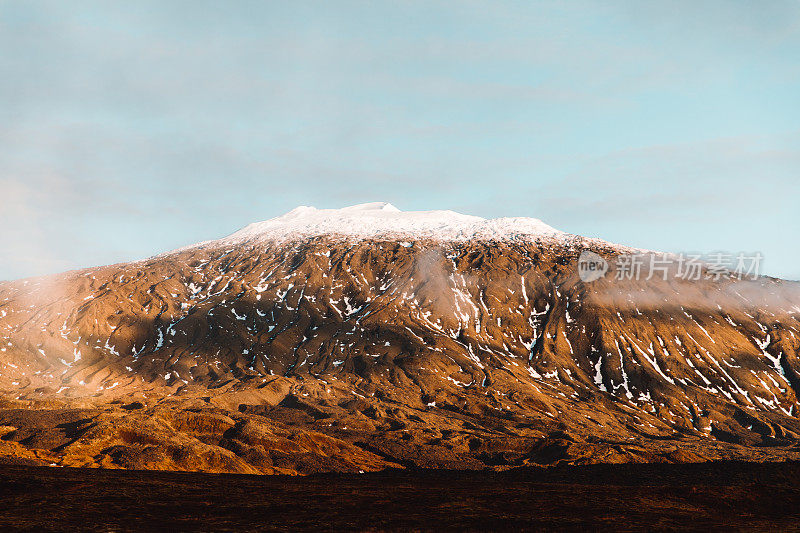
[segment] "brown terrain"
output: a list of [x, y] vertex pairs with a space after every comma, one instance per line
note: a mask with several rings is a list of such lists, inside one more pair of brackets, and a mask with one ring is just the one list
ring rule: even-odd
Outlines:
[[800, 518], [800, 463], [762, 463], [714, 462], [699, 464], [562, 465], [545, 468], [526, 467], [502, 472], [435, 470], [391, 470], [362, 474], [320, 474], [298, 477], [7, 466], [0, 470], [0, 528], [4, 531], [292, 531], [647, 531], [797, 531]]
[[[632, 250], [572, 235], [461, 239], [392, 237], [362, 238], [333, 234], [297, 235], [281, 240], [252, 238], [204, 243], [142, 261], [0, 283], [0, 460], [5, 464], [255, 474], [355, 473], [408, 468], [475, 470], [603, 463], [694, 463], [723, 460], [770, 462], [800, 459], [798, 291], [796, 283], [769, 278], [684, 281], [677, 276], [616, 280], [615, 258]], [[575, 265], [584, 249], [599, 254], [611, 263], [611, 271], [598, 281], [581, 282]]]

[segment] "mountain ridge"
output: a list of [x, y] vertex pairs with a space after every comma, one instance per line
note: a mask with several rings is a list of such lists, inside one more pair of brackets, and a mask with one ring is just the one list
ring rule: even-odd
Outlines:
[[[18, 445], [11, 454], [42, 453], [61, 465], [283, 473], [384, 468], [388, 465], [477, 468], [570, 462], [686, 461], [727, 458], [800, 458], [800, 422], [796, 419], [800, 374], [797, 284], [768, 278], [684, 280], [675, 275], [647, 280], [617, 276], [617, 258], [636, 249], [562, 233], [514, 233], [506, 223], [487, 227], [511, 238], [466, 238], [476, 221], [445, 215], [455, 238], [430, 238], [430, 228], [442, 228], [442, 214], [408, 216], [380, 202], [337, 211], [301, 209], [263, 225], [254, 227], [230, 241], [209, 241], [144, 260], [0, 284], [0, 396], [8, 404], [0, 412], [0, 424], [13, 428], [4, 439]], [[582, 253], [589, 251], [609, 263], [609, 272], [593, 282], [583, 282], [576, 267]], [[39, 423], [18, 410], [59, 407], [59, 416]], [[351, 235], [317, 231], [330, 217], [350, 223]], [[287, 239], [271, 237], [286, 224], [300, 230]], [[399, 220], [418, 233], [386, 233]]]

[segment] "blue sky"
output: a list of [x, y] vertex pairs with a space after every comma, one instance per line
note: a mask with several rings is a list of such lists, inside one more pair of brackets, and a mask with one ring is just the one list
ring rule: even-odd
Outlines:
[[767, 274], [800, 279], [800, 249], [796, 244], [800, 206], [800, 1], [741, 2], [474, 2], [157, 2], [0, 1], [0, 280], [142, 258], [186, 244], [226, 235], [250, 222], [271, 218], [301, 204], [335, 208], [370, 201], [389, 201], [403, 210], [448, 209], [483, 216], [533, 216], [566, 231], [652, 249], [675, 251], [762, 251]]

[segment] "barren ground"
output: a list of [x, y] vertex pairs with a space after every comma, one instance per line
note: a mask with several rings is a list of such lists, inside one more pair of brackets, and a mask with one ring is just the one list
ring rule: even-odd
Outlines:
[[653, 530], [743, 530], [796, 531], [800, 510], [800, 463], [771, 463], [715, 462], [699, 464], [641, 464], [562, 466], [550, 468], [529, 468], [500, 472], [407, 470], [362, 474], [331, 474], [296, 477], [31, 467], [14, 465], [0, 466], [0, 528], [36, 531], [223, 530], [507, 530], [511, 529], [648, 531]]

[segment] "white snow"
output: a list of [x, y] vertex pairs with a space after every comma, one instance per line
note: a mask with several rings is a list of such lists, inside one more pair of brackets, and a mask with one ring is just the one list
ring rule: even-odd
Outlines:
[[460, 241], [474, 239], [501, 239], [541, 237], [559, 238], [568, 235], [536, 219], [524, 217], [489, 219], [444, 210], [430, 211], [401, 211], [387, 202], [373, 202], [337, 209], [321, 209], [305, 206], [298, 207], [286, 214], [263, 222], [253, 223], [225, 238], [200, 244], [224, 245], [252, 241], [282, 241], [300, 237], [320, 235], [335, 235], [360, 239], [369, 238], [406, 236], [416, 238], [433, 238], [439, 240]]

